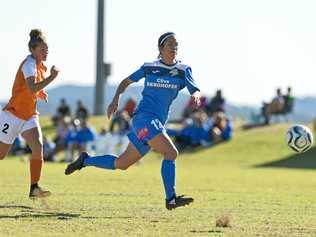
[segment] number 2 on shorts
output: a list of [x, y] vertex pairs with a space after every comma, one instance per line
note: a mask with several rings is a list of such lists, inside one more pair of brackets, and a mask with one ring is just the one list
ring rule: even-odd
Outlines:
[[4, 127], [2, 130], [3, 133], [6, 134], [7, 134], [7, 130], [9, 129], [9, 125], [10, 124], [6, 123], [5, 122]]

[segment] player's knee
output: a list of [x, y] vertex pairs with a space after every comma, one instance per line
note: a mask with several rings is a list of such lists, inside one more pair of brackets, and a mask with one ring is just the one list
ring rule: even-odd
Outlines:
[[6, 156], [8, 152], [6, 151], [1, 151], [0, 154], [0, 160], [3, 160]]
[[175, 149], [172, 149], [168, 150], [165, 154], [165, 159], [172, 160], [176, 160], [177, 157], [179, 153], [177, 149], [173, 148]]
[[123, 171], [125, 171], [130, 167], [128, 166], [122, 166], [117, 169], [119, 169]]
[[128, 164], [120, 164], [116, 166], [117, 169], [125, 171], [126, 170], [131, 166]]

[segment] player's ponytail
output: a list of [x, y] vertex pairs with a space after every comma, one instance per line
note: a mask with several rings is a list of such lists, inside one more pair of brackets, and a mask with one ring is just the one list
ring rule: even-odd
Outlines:
[[38, 44], [42, 43], [46, 43], [46, 41], [45, 37], [40, 29], [32, 29], [30, 33], [29, 32], [30, 39], [28, 45], [30, 51], [32, 51], [32, 49], [35, 49]]

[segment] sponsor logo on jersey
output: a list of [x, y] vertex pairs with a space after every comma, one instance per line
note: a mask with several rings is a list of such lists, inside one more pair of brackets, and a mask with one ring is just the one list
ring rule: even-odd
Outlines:
[[177, 68], [173, 69], [169, 72], [171, 76], [177, 76], [179, 73], [177, 69], [175, 69]]
[[143, 128], [139, 130], [138, 130], [137, 134], [137, 138], [140, 140], [144, 140], [146, 137], [147, 135], [148, 137], [149, 131], [147, 128]]

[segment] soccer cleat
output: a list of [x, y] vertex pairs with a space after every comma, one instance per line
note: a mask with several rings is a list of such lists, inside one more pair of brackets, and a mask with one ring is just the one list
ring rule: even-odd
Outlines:
[[73, 172], [77, 170], [81, 170], [84, 166], [84, 160], [88, 157], [89, 157], [88, 153], [87, 152], [83, 152], [79, 155], [78, 159], [73, 162], [69, 164], [65, 170], [65, 175], [69, 175], [73, 173]]
[[51, 192], [47, 190], [42, 189], [42, 188], [37, 185], [35, 187], [31, 187], [30, 194], [29, 192], [29, 197], [30, 199], [45, 198], [51, 195]]
[[194, 201], [194, 199], [190, 197], [184, 197], [184, 195], [180, 195], [182, 196], [176, 196], [170, 200], [166, 200], [166, 207], [169, 211], [170, 210], [180, 207], [188, 205]]

